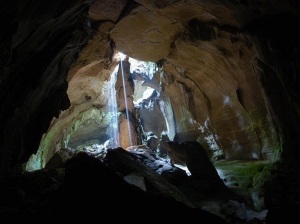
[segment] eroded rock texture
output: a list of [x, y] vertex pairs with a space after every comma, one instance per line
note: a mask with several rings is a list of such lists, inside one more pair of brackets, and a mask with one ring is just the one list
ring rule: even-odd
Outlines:
[[89, 34], [87, 24], [88, 7], [91, 2], [87, 1], [71, 1], [64, 3], [57, 1], [48, 4], [46, 0], [38, 2], [32, 1], [25, 2], [17, 1], [13, 1], [1, 7], [1, 15], [5, 17], [1, 20], [5, 23], [1, 33], [1, 121], [1, 169], [5, 172], [12, 169], [18, 163], [27, 161], [29, 156], [36, 151], [35, 149], [39, 146], [41, 134], [48, 130], [49, 124], [54, 117], [58, 117], [61, 111], [69, 108], [70, 102], [66, 91], [68, 87], [68, 83], [66, 79], [70, 65], [73, 63], [80, 51], [89, 38]]
[[[203, 145], [213, 160], [223, 159], [234, 160], [277, 160], [282, 152], [297, 157], [296, 143], [290, 138], [299, 134], [297, 108], [297, 80], [293, 74], [297, 73], [297, 49], [295, 45], [298, 35], [294, 33], [289, 21], [299, 21], [297, 4], [280, 1], [276, 3], [259, 2], [253, 3], [221, 2], [215, 1], [210, 3], [191, 1], [180, 1], [160, 3], [151, 1], [125, 1], [103, 2], [97, 1], [90, 7], [89, 20], [92, 36], [69, 71], [67, 80], [69, 85], [67, 93], [71, 103], [71, 108], [63, 112], [58, 119], [53, 120], [51, 126], [42, 140], [37, 157], [41, 159], [40, 166], [44, 166], [54, 153], [61, 148], [90, 144], [101, 144], [110, 137], [107, 131], [113, 116], [107, 112], [109, 95], [103, 91], [108, 88], [108, 82], [113, 71], [120, 66], [119, 61], [123, 60], [118, 51], [123, 53], [134, 59], [158, 63], [152, 78], [146, 77], [143, 70], [132, 71], [132, 64], [124, 62], [127, 87], [126, 97], [123, 92], [122, 82], [118, 79], [116, 86], [119, 116], [119, 137], [125, 149], [128, 145], [127, 119], [133, 136], [131, 142], [150, 145], [154, 150], [159, 149], [164, 133], [171, 140], [182, 142], [189, 140], [197, 140]], [[142, 107], [133, 107], [132, 98], [137, 97], [144, 89], [138, 87], [137, 82], [155, 89], [156, 94], [145, 100]], [[129, 106], [129, 119], [125, 113], [125, 96]], [[109, 11], [101, 10], [105, 5]], [[286, 149], [282, 150], [283, 144], [287, 144]]]
[[[281, 173], [285, 180], [294, 180], [285, 174], [299, 172], [300, 117], [299, 112], [299, 35], [295, 26], [300, 20], [300, 4], [293, 0], [221, 1], [168, 0], [162, 1], [139, 0], [89, 1], [75, 0], [64, 2], [56, 1], [11, 1], [1, 5], [0, 13], [3, 23], [1, 31], [0, 56], [1, 65], [0, 76], [0, 170], [1, 178], [9, 176], [20, 167], [30, 170], [42, 169], [61, 150], [89, 151], [98, 145], [108, 148], [119, 147], [126, 148], [131, 145], [146, 145], [154, 152], [163, 156], [167, 155], [166, 141], [173, 141], [179, 144], [188, 141], [197, 141], [201, 144], [212, 162], [220, 160], [232, 161], [236, 160], [278, 162], [277, 169], [285, 168], [284, 172], [270, 171], [271, 175]], [[286, 193], [291, 192], [270, 178], [271, 183], [265, 187], [270, 190], [275, 182], [279, 187], [267, 195], [268, 201], [266, 205], [271, 207], [289, 203], [287, 198], [271, 199], [282, 191]], [[289, 197], [294, 202], [298, 200], [298, 195]], [[144, 98], [144, 93], [150, 89], [151, 93]], [[112, 80], [113, 73], [117, 80]]]

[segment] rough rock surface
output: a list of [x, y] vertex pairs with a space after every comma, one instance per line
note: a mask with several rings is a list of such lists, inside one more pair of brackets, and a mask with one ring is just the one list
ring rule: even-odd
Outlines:
[[[289, 211], [297, 210], [299, 201], [300, 120], [299, 65], [299, 33], [294, 25], [300, 22], [300, 3], [294, 0], [227, 0], [198, 1], [192, 0], [124, 0], [104, 1], [100, 0], [38, 1], [30, 0], [26, 1], [12, 0], [2, 4], [0, 10], [2, 24], [0, 34], [0, 175], [1, 185], [22, 168], [29, 170], [42, 169], [63, 148], [81, 149], [98, 144], [109, 145], [106, 141], [120, 140], [127, 147], [129, 136], [126, 128], [129, 123], [134, 145], [149, 145], [152, 150], [165, 157], [166, 148], [161, 147], [164, 140], [180, 142], [197, 141], [205, 148], [212, 162], [225, 159], [229, 166], [235, 160], [251, 161], [247, 164], [251, 169], [254, 161], [265, 161], [271, 164], [254, 170], [246, 190], [255, 190], [251, 197], [260, 199], [261, 203], [258, 207], [271, 209], [269, 220], [283, 212], [282, 216], [290, 216]], [[120, 94], [118, 99], [120, 111], [112, 112], [109, 108], [111, 95], [111, 75], [124, 59], [120, 51], [130, 57], [126, 75], [125, 86], [132, 88], [125, 93], [117, 89]], [[155, 92], [139, 105], [129, 105], [130, 111], [125, 114], [123, 100], [131, 101], [142, 94], [140, 86], [154, 87]], [[145, 61], [143, 65], [134, 70], [134, 58]], [[113, 122], [116, 116], [121, 125], [118, 133]], [[116, 131], [113, 135], [108, 131], [111, 127]]]
[[[192, 223], [227, 223], [224, 219], [204, 210], [189, 207], [183, 203], [163, 194], [150, 192], [147, 193], [135, 186], [126, 182], [123, 178], [99, 160], [90, 156], [85, 153], [81, 153], [66, 162], [65, 171], [59, 170], [42, 170], [24, 174], [21, 178], [18, 176], [8, 181], [6, 186], [1, 185], [1, 192], [6, 191], [6, 194], [1, 194], [1, 207], [0, 211], [1, 217], [9, 223], [16, 222], [37, 222], [43, 220], [44, 223], [67, 222], [73, 222], [77, 221], [88, 222], [115, 222], [124, 221], [134, 223], [152, 223], [158, 220], [163, 221], [171, 221], [175, 222], [178, 218], [186, 220]], [[164, 215], [155, 215], [154, 208], [165, 211]], [[177, 216], [169, 215], [173, 212], [177, 212]]]

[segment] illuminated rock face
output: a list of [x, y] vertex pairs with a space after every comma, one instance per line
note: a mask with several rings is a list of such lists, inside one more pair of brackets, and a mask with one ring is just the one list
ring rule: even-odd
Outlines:
[[[28, 18], [37, 18], [36, 12], [44, 11], [43, 17], [32, 24], [18, 21], [25, 21], [23, 17], [17, 17], [6, 26], [4, 30], [8, 37], [3, 40], [5, 46], [2, 52], [3, 64], [1, 72], [1, 133], [1, 168], [4, 172], [27, 161], [32, 155], [42, 168], [56, 152], [63, 148], [81, 146], [85, 144], [102, 144], [111, 137], [108, 130], [111, 125], [112, 114], [107, 109], [110, 95], [106, 92], [111, 75], [119, 64], [121, 58], [119, 51], [134, 59], [157, 63], [157, 68], [152, 79], [145, 77], [142, 72], [126, 71], [128, 89], [125, 95], [121, 90], [123, 84], [117, 83], [118, 105], [119, 144], [128, 147], [128, 135], [124, 110], [129, 108], [131, 136], [133, 144], [147, 144], [154, 150], [159, 149], [162, 136], [166, 135], [169, 140], [180, 142], [196, 140], [202, 144], [212, 160], [226, 159], [231, 160], [277, 160], [281, 155], [290, 158], [293, 163], [299, 159], [297, 148], [299, 144], [299, 117], [297, 113], [299, 106], [299, 95], [297, 75], [299, 54], [298, 47], [295, 43], [299, 39], [289, 21], [299, 21], [299, 6], [285, 1], [266, 1], [254, 4], [217, 1], [151, 1], [141, 0], [133, 2], [127, 1], [105, 1], [85, 2], [83, 6], [74, 0], [54, 12], [47, 12], [47, 6], [35, 6], [36, 10], [27, 10]], [[155, 94], [145, 100], [147, 107], [136, 107], [133, 102], [134, 97], [144, 90], [141, 86], [155, 89]], [[130, 105], [123, 104], [125, 97]], [[137, 82], [142, 83], [138, 88]]]
[[[49, 169], [49, 175], [56, 168], [63, 168], [70, 157], [77, 161], [79, 152], [84, 151], [97, 158], [95, 165], [107, 154], [106, 148], [120, 146], [119, 151], [129, 153], [125, 164], [130, 167], [130, 153], [120, 148], [133, 149], [136, 145], [151, 149], [155, 156], [165, 156], [169, 149], [165, 147], [165, 142], [172, 141], [181, 144], [187, 141], [200, 143], [215, 167], [222, 171], [220, 176], [227, 185], [234, 188], [259, 210], [269, 207], [274, 220], [292, 205], [299, 209], [300, 138], [299, 91], [300, 52], [299, 45], [300, 37], [294, 24], [300, 23], [300, 4], [292, 0], [237, 1], [151, 0], [106, 0], [86, 1], [80, 0], [62, 1], [58, 0], [37, 2], [32, 0], [17, 2], [13, 0], [1, 5], [0, 14], [4, 16], [0, 36], [0, 184], [2, 192], [11, 206], [11, 199], [20, 200], [20, 190], [1, 183], [9, 175], [15, 184], [16, 173], [22, 173], [24, 166], [30, 171], [44, 168]], [[68, 181], [75, 191], [69, 191], [67, 203], [59, 205], [59, 211], [67, 214], [64, 209], [70, 205], [72, 209], [86, 203], [72, 197], [79, 190], [90, 190], [91, 200], [97, 194], [97, 204], [104, 196], [99, 193], [98, 184], [103, 186], [103, 179], [88, 158], [86, 163], [77, 163], [81, 166]], [[210, 166], [200, 161], [200, 153], [193, 148], [188, 159], [179, 157], [178, 162], [188, 163], [193, 174], [199, 177], [204, 169]], [[189, 196], [195, 186], [209, 189], [209, 185], [187, 178], [192, 186], [187, 190], [183, 173], [164, 172], [174, 184], [182, 180], [182, 190]], [[137, 203], [143, 211], [142, 216], [148, 215], [149, 207], [165, 211], [164, 204], [157, 202], [153, 207], [145, 197], [144, 206], [139, 199], [134, 201], [123, 214], [127, 215]], [[125, 83], [119, 77], [115, 83], [111, 83], [112, 74], [120, 74], [120, 61], [123, 57], [122, 52], [130, 58], [124, 64]], [[127, 188], [111, 188], [115, 200], [133, 198], [114, 194]], [[147, 156], [142, 167], [137, 160], [136, 166], [142, 172], [147, 172]], [[30, 178], [24, 188], [54, 181], [39, 181], [35, 185]], [[89, 173], [96, 185], [84, 185]], [[175, 192], [163, 183], [160, 189]], [[142, 61], [136, 68], [134, 59]], [[153, 159], [153, 166], [162, 167]], [[113, 202], [108, 195], [107, 203]], [[84, 164], [88, 165], [88, 169], [84, 170]], [[174, 210], [169, 207], [170, 215]], [[137, 152], [137, 158], [143, 155]], [[88, 215], [90, 207], [86, 207]], [[2, 202], [3, 208], [8, 207]]]

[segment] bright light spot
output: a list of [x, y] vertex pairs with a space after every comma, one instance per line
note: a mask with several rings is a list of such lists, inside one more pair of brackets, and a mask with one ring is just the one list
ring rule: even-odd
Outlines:
[[204, 123], [204, 125], [208, 130], [208, 125], [209, 119], [208, 117]]
[[191, 174], [189, 170], [188, 170], [187, 166], [183, 166], [178, 164], [175, 164], [173, 165], [183, 170], [185, 170], [186, 173], [189, 177]]
[[221, 179], [224, 178], [225, 175], [224, 175], [222, 170], [217, 168], [216, 169], [217, 171], [219, 176], [220, 176]]
[[146, 99], [148, 98], [153, 94], [154, 90], [153, 88], [147, 87], [148, 88], [144, 91], [143, 96], [143, 98]]
[[139, 105], [139, 103], [140, 103], [145, 99], [147, 99], [153, 94], [154, 90], [154, 89], [150, 87], [146, 87], [148, 88], [143, 92], [143, 96], [135, 101], [133, 101], [134, 105]]
[[218, 138], [217, 137], [219, 136], [215, 135], [216, 136], [212, 135], [209, 135], [205, 137], [205, 139], [207, 143], [209, 146], [209, 148], [213, 150], [214, 151], [216, 152], [213, 154], [216, 154], [219, 149], [219, 148], [216, 142], [214, 137]]
[[142, 74], [140, 75], [147, 76], [150, 80], [152, 79], [154, 75], [158, 70], [156, 63], [152, 62], [139, 61], [132, 58], [129, 58], [129, 61], [131, 65], [130, 68], [130, 72], [133, 73]]
[[256, 155], [258, 154], [253, 152], [252, 154], [252, 158], [255, 159], [259, 159], [258, 155]]
[[224, 96], [223, 105], [223, 107], [228, 104], [230, 104], [230, 97], [226, 96]]
[[199, 124], [198, 130], [202, 131], [200, 132], [203, 133], [204, 133], [204, 127], [200, 125]]
[[109, 125], [109, 132], [111, 144], [111, 148], [112, 146], [114, 148], [119, 146], [119, 132], [118, 119], [117, 102], [115, 86], [119, 66], [116, 66], [115, 71], [111, 74], [111, 78], [107, 84], [106, 90], [104, 91], [107, 91], [106, 95], [109, 96], [107, 102], [107, 113], [109, 113], [109, 116], [106, 116], [111, 118]]
[[161, 135], [168, 135], [168, 131], [164, 130], [163, 130]]
[[127, 56], [124, 54], [120, 52], [118, 53], [118, 57], [120, 60], [124, 60]]

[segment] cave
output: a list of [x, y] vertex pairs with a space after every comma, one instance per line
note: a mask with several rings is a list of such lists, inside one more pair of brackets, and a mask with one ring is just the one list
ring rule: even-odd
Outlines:
[[0, 33], [1, 64], [0, 69], [0, 220], [8, 224], [22, 221], [51, 223], [77, 221], [111, 223], [122, 221], [137, 223], [169, 222], [208, 223], [272, 223], [293, 221], [300, 210], [300, 112], [299, 74], [300, 70], [300, 35], [295, 26], [300, 20], [300, 3], [294, 0], [218, 0], [208, 1], [186, 0], [117, 0], [23, 1], [14, 0], [3, 3], [0, 10], [3, 23]]

